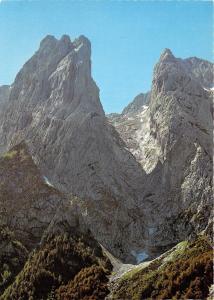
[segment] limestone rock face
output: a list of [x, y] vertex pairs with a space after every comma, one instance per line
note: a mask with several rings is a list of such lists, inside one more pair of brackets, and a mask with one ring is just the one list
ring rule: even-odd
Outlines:
[[8, 102], [10, 91], [10, 86], [6, 85], [2, 85], [4, 86], [0, 86], [0, 116], [3, 113], [6, 108]]
[[[195, 233], [206, 229], [209, 221], [212, 208], [212, 102], [211, 104], [212, 96], [210, 92], [204, 89], [204, 83], [199, 80], [202, 76], [193, 77], [186, 67], [186, 62], [176, 58], [167, 49], [161, 56], [159, 63], [155, 67], [150, 106], [150, 115], [153, 134], [156, 138], [161, 148], [160, 163], [148, 178], [148, 182], [152, 181], [154, 185], [151, 189], [147, 198], [149, 203], [153, 203], [153, 207], [151, 211], [154, 215], [154, 223], [158, 224], [152, 238], [152, 243], [161, 241], [160, 236], [161, 232], [165, 244], [168, 236], [171, 241], [189, 236]], [[200, 67], [196, 74], [200, 74]], [[160, 185], [154, 183], [155, 179]], [[155, 210], [157, 203], [159, 207]], [[161, 221], [158, 216], [163, 219]]]
[[147, 105], [150, 99], [150, 92], [144, 94], [142, 93], [136, 96], [132, 102], [123, 109], [122, 114], [122, 115], [126, 115], [135, 113], [139, 111], [142, 107], [143, 105]]
[[200, 82], [202, 86], [208, 89], [211, 88], [213, 88], [214, 84], [214, 80], [213, 76], [214, 72], [213, 64], [210, 62], [196, 57], [192, 57], [184, 60], [184, 64], [191, 77], [194, 78]]
[[48, 177], [51, 183], [65, 193], [71, 193], [83, 199], [79, 204], [80, 213], [84, 215], [95, 237], [105, 246], [119, 256], [126, 257], [130, 251], [143, 241], [144, 231], [143, 213], [137, 207], [141, 194], [141, 188], [145, 173], [131, 153], [125, 149], [125, 145], [115, 130], [107, 121], [99, 98], [99, 91], [91, 76], [91, 62], [90, 58], [91, 50], [90, 42], [83, 35], [72, 42], [67, 35], [58, 40], [51, 36], [47, 36], [41, 43], [39, 49], [35, 54], [23, 67], [18, 74], [11, 88], [7, 109], [0, 121], [0, 136], [1, 152], [23, 140], [27, 143], [31, 154], [44, 176]]
[[110, 123], [114, 126], [119, 133], [121, 137], [125, 142], [128, 149], [136, 158], [143, 168], [146, 173], [150, 173], [154, 169], [157, 164], [159, 157], [161, 153], [161, 149], [156, 139], [153, 135], [150, 129], [151, 128], [150, 115], [150, 111], [149, 107], [148, 102], [143, 102], [142, 106], [137, 106], [136, 109], [132, 109], [132, 102], [130, 105], [130, 110], [126, 110], [128, 114], [112, 114], [108, 115], [108, 119]]
[[170, 50], [166, 49], [162, 54], [158, 63], [155, 67], [149, 105], [140, 109], [131, 116], [117, 116], [117, 121], [113, 123], [130, 150], [136, 157], [144, 169], [148, 173], [143, 190], [142, 204], [146, 217], [146, 226], [148, 230], [148, 252], [160, 250], [179, 241], [193, 236], [197, 233], [204, 231], [210, 233], [211, 228], [212, 194], [212, 90], [213, 82], [212, 71], [213, 67], [211, 63], [199, 59], [193, 58], [183, 60], [174, 57]]

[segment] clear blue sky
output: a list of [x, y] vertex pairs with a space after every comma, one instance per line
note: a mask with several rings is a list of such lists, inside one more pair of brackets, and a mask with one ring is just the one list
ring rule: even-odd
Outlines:
[[100, 97], [106, 112], [118, 112], [134, 98], [138, 93], [148, 91], [151, 85], [153, 68], [164, 48], [170, 48], [175, 56], [182, 57], [197, 56], [205, 59], [212, 60], [212, 2], [199, 1], [78, 1], [52, 1], [44, 0], [40, 1], [0, 1], [0, 85], [12, 83], [17, 72], [25, 62], [37, 49], [41, 39], [49, 33], [58, 37], [65, 33], [70, 35], [72, 39], [82, 34], [86, 35], [92, 42], [92, 58], [93, 76], [100, 89]]

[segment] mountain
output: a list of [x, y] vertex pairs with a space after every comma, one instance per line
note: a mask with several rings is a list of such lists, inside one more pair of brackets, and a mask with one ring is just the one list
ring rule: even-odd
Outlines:
[[10, 94], [7, 103], [7, 108], [0, 121], [0, 141], [2, 152], [24, 140], [34, 160], [43, 174], [58, 190], [80, 197], [79, 208], [94, 235], [103, 245], [123, 259], [132, 258], [131, 250], [137, 248], [143, 239], [144, 233], [144, 228], [142, 212], [137, 207], [141, 192], [140, 188], [144, 179], [144, 172], [134, 157], [125, 149], [124, 144], [114, 128], [108, 124], [99, 97], [99, 91], [91, 75], [91, 46], [89, 40], [82, 36], [72, 42], [67, 35], [58, 40], [52, 36], [47, 36], [41, 43], [39, 49], [23, 67], [17, 75], [14, 82], [10, 88]]
[[[149, 93], [139, 95], [119, 114], [112, 114], [106, 117], [99, 99], [99, 90], [91, 75], [91, 44], [83, 35], [73, 41], [65, 35], [59, 40], [49, 35], [41, 41], [39, 49], [18, 73], [12, 85], [0, 87], [0, 293], [0, 299], [92, 299], [161, 298], [208, 297], [212, 276], [211, 242], [212, 236], [212, 133], [213, 64], [198, 58], [177, 59], [169, 49], [165, 49], [154, 69], [152, 85]], [[130, 264], [138, 264], [145, 261], [137, 267]], [[131, 273], [123, 272], [129, 268]]]
[[175, 57], [168, 48], [163, 52], [154, 70], [152, 86], [148, 95], [139, 95], [118, 119], [111, 124], [105, 116], [99, 97], [99, 91], [91, 76], [91, 46], [89, 40], [82, 36], [72, 42], [67, 35], [58, 40], [52, 36], [47, 36], [41, 43], [39, 49], [20, 71], [11, 87], [4, 112], [0, 122], [0, 142], [2, 151], [24, 140], [42, 175], [48, 178], [52, 185], [64, 193], [76, 196], [75, 207], [80, 217], [90, 229], [97, 240], [117, 257], [127, 262], [134, 261], [142, 253], [147, 257], [156, 256], [176, 243], [202, 231], [209, 232], [210, 222], [212, 158], [211, 159], [212, 143], [211, 86], [213, 81], [210, 72], [212, 64], [199, 59], [180, 59]]
[[130, 115], [119, 115], [114, 119], [110, 116], [109, 120], [115, 127], [129, 149], [141, 164], [143, 169], [147, 172], [146, 180], [143, 185], [142, 204], [146, 218], [145, 223], [148, 230], [148, 242], [147, 247], [149, 253], [156, 249], [171, 245], [203, 231], [208, 233], [211, 238], [212, 208], [212, 94], [213, 78], [210, 72], [214, 66], [210, 63], [199, 59], [180, 59], [175, 57], [170, 50], [166, 49], [162, 54], [154, 70], [150, 100], [147, 106], [143, 106]]

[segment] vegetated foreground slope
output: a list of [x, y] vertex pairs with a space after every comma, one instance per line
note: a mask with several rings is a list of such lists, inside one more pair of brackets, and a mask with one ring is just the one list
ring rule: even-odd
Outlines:
[[60, 235], [49, 237], [40, 248], [35, 250], [30, 256], [23, 269], [19, 274], [14, 282], [5, 292], [0, 298], [6, 300], [15, 299], [21, 299], [25, 300], [34, 299], [65, 299], [78, 300], [82, 299], [87, 300], [91, 299], [98, 300], [104, 299], [108, 292], [107, 284], [108, 280], [107, 276], [111, 269], [111, 265], [107, 258], [102, 253], [102, 249], [90, 234], [84, 235], [77, 235], [76, 232], [71, 232]]
[[203, 237], [199, 237], [194, 241], [189, 242], [184, 241], [154, 260], [148, 263], [149, 264], [144, 263], [123, 275], [116, 283], [111, 296], [107, 299], [122, 300], [120, 299], [127, 300], [131, 299], [135, 300], [152, 299], [206, 299], [209, 294], [209, 289], [213, 282], [213, 252], [209, 241], [208, 241]]

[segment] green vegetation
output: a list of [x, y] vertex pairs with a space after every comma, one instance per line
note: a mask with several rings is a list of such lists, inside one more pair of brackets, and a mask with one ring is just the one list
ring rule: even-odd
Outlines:
[[14, 234], [10, 231], [8, 227], [2, 226], [0, 228], [0, 296], [4, 291], [14, 280], [16, 276], [23, 267], [26, 260], [27, 260], [28, 252], [24, 246], [18, 241], [15, 238]]
[[126, 300], [130, 299], [134, 300], [151, 299], [204, 299], [208, 296], [209, 288], [213, 281], [213, 275], [212, 271], [213, 267], [213, 254], [212, 249], [208, 241], [205, 238], [201, 237], [193, 242], [183, 242], [177, 245], [173, 250], [168, 252], [168, 254], [154, 260], [147, 266], [143, 268], [138, 268], [126, 274], [120, 279], [119, 284], [113, 295], [113, 299], [117, 300], [121, 299]]
[[[65, 299], [90, 299], [99, 300], [104, 299], [108, 292], [107, 283], [108, 281], [107, 276], [111, 269], [111, 265], [107, 258], [103, 255], [101, 247], [97, 243], [90, 235], [66, 234], [50, 237], [40, 249], [34, 251], [26, 263], [23, 269], [16, 278], [15, 282], [10, 286], [0, 298], [1, 300], [18, 299], [26, 300], [33, 299], [54, 299], [58, 300]], [[78, 298], [80, 294], [82, 298]], [[73, 295], [72, 297], [67, 295]]]
[[4, 157], [2, 158], [11, 159], [17, 155], [17, 151], [16, 150], [12, 150], [8, 152], [7, 152], [2, 156]]
[[92, 265], [91, 267], [85, 268], [80, 271], [75, 277], [74, 279], [70, 281], [67, 285], [61, 287], [57, 290], [56, 295], [57, 300], [65, 299], [70, 300], [94, 300], [105, 299], [105, 297], [109, 292], [107, 286], [108, 279], [107, 279], [105, 271], [100, 266]]

